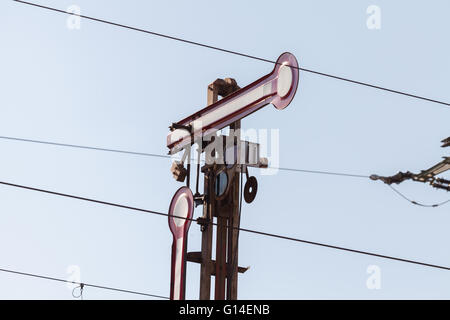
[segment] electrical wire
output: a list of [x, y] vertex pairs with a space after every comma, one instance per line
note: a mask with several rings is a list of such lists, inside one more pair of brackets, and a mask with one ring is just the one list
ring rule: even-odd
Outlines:
[[450, 270], [450, 267], [443, 266], [421, 262], [419, 261], [412, 260], [385, 255], [364, 251], [349, 248], [311, 241], [280, 235], [264, 232], [258, 231], [242, 228], [239, 230], [246, 232], [275, 238], [303, 243], [318, 246], [339, 250], [349, 252], [365, 255], [402, 262], [418, 265], [446, 270]]
[[171, 156], [152, 153], [148, 153], [131, 151], [105, 148], [80, 145], [60, 143], [47, 141], [27, 139], [15, 137], [5, 136], [0, 136], [0, 139], [16, 141], [33, 143], [40, 144], [50, 145], [62, 147], [67, 147], [74, 148], [91, 150], [109, 152], [127, 154], [142, 156], [154, 157], [165, 158], [171, 158]]
[[370, 178], [370, 175], [355, 174], [347, 173], [336, 172], [326, 171], [309, 170], [292, 168], [288, 168], [278, 167], [279, 168], [274, 167], [270, 167], [270, 168], [285, 171], [298, 172], [315, 174], [332, 175], [347, 177], [360, 178]]
[[[64, 197], [85, 201], [100, 204], [109, 206], [118, 207], [124, 209], [135, 211], [154, 214], [164, 216], [168, 216], [168, 214], [150, 210], [133, 207], [109, 202], [93, 199], [64, 193], [56, 192], [48, 190], [31, 187], [23, 185], [16, 184], [0, 181], [0, 184], [3, 185], [18, 188], [54, 195]], [[184, 217], [178, 216], [173, 217], [183, 218]], [[195, 221], [195, 219], [188, 219], [192, 221]]]
[[[61, 143], [38, 140], [27, 139], [14, 137], [4, 136], [0, 136], [0, 139], [33, 143], [50, 145], [62, 147], [70, 147], [74, 148], [91, 150], [135, 155], [142, 156], [164, 158], [172, 158], [168, 155], [164, 155], [149, 153], [130, 151], [87, 146]], [[270, 167], [268, 168], [284, 171], [307, 173], [316, 174], [339, 176], [343, 177], [362, 178], [371, 178], [367, 175], [355, 174], [338, 172], [324, 171], [311, 170], [291, 168], [275, 167]], [[390, 185], [389, 185], [397, 194], [409, 202], [415, 205], [423, 207], [438, 207], [446, 204], [450, 202], [450, 199], [446, 201], [436, 204], [429, 205], [420, 203], [410, 199], [405, 196], [397, 190]]]
[[[267, 59], [244, 53], [206, 44], [172, 36], [165, 34], [126, 25], [88, 16], [62, 10], [25, 1], [17, 0], [12, 1], [64, 14], [77, 16], [89, 20], [107, 24], [148, 34], [184, 43], [197, 46], [222, 52], [260, 61], [273, 64], [277, 64], [277, 62], [269, 59]], [[326, 73], [300, 67], [290, 67], [313, 74], [360, 85], [401, 95], [434, 103], [450, 107], [450, 103], [429, 98], [397, 90], [395, 90], [364, 82], [354, 80]]]
[[[239, 227], [228, 226], [226, 227], [243, 232], [291, 241], [338, 250], [376, 257], [386, 259], [418, 265], [446, 270], [450, 270], [450, 267], [433, 264], [407, 259], [391, 256], [365, 251], [333, 245], [307, 240], [287, 236]], [[80, 200], [92, 202], [100, 204], [122, 208], [126, 209], [169, 217], [170, 215], [166, 213], [150, 210], [137, 208], [119, 204], [98, 200], [46, 190], [0, 181], [0, 184], [3, 185], [51, 194]], [[198, 222], [197, 219], [187, 218], [186, 217], [173, 215], [172, 217]], [[217, 223], [209, 222], [212, 225], [217, 226]], [[94, 287], [94, 285], [90, 285], [89, 286]]]
[[418, 206], [425, 207], [437, 207], [450, 203], [450, 199], [447, 200], [440, 203], [434, 204], [426, 204], [420, 203], [411, 199], [407, 197], [402, 193], [391, 185], [388, 185], [392, 190], [402, 198], [411, 203]]
[[[47, 280], [53, 281], [73, 284], [78, 285], [81, 291], [83, 287], [89, 287], [106, 290], [119, 292], [144, 296], [157, 298], [162, 299], [170, 299], [169, 297], [142, 292], [123, 289], [106, 286], [88, 283], [71, 281], [63, 279], [52, 277], [31, 273], [22, 272], [14, 270], [1, 268], [0, 272], [9, 273], [19, 275]], [[82, 290], [81, 293], [82, 295]]]
[[[81, 145], [69, 144], [54, 142], [21, 138], [6, 136], [0, 136], [0, 139], [7, 140], [24, 142], [41, 144], [50, 145], [61, 147], [67, 147], [90, 150], [108, 152], [127, 154], [150, 157], [155, 157], [169, 159], [173, 157], [169, 155], [164, 155], [152, 153], [148, 153], [115, 149], [111, 149], [107, 148], [86, 146]], [[338, 176], [358, 178], [370, 178], [369, 175], [354, 174], [337, 172], [312, 170], [291, 168], [279, 167], [269, 167], [269, 169], [276, 169], [282, 171], [286, 171], [306, 173]]]

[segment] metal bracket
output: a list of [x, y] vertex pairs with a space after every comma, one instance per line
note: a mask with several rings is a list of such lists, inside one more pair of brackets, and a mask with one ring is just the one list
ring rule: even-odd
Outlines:
[[180, 129], [188, 131], [190, 133], [192, 133], [192, 126], [190, 125], [181, 125], [176, 123], [172, 123], [172, 124], [173, 125], [169, 126], [170, 131], [173, 131], [177, 129]]
[[201, 228], [202, 233], [203, 232], [207, 229], [210, 224], [210, 222], [211, 222], [209, 218], [200, 217], [196, 219], [197, 223], [198, 224], [199, 224]]
[[[195, 263], [202, 263], [202, 259], [201, 252], [188, 252], [186, 258], [187, 261]], [[214, 260], [210, 260], [211, 275], [215, 275], [216, 265], [216, 261]], [[238, 272], [240, 273], [244, 273], [250, 269], [249, 265], [248, 267], [238, 267]]]
[[195, 207], [196, 207], [205, 203], [205, 200], [206, 198], [204, 194], [203, 195], [198, 193], [197, 193], [195, 194], [194, 195], [194, 201]]

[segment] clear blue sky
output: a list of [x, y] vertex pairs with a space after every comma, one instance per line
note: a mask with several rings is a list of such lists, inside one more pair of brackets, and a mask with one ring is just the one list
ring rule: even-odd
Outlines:
[[[217, 78], [232, 77], [242, 86], [271, 71], [272, 65], [93, 22], [81, 20], [81, 30], [66, 29], [67, 16], [4, 0], [0, 5], [0, 88], [0, 135], [164, 154], [168, 125], [205, 106], [207, 85]], [[76, 3], [84, 14], [275, 60], [285, 50], [295, 54], [301, 66], [450, 102], [450, 48], [448, 40], [450, 3], [446, 1], [324, 1], [141, 1], [93, 0], [62, 1], [38, 0], [42, 4], [64, 9]], [[400, 170], [418, 171], [432, 165], [449, 152], [440, 148], [439, 140], [449, 136], [450, 108], [314, 75], [301, 72], [298, 93], [290, 106], [281, 112], [270, 106], [242, 121], [245, 128], [280, 129], [280, 166], [364, 174], [392, 174]], [[0, 191], [0, 267], [67, 279], [67, 266], [79, 265], [83, 282], [167, 295], [169, 290], [171, 235], [165, 218], [1, 186]], [[249, 228], [432, 263], [450, 266], [449, 233], [450, 207], [421, 208], [404, 201], [381, 183], [363, 179], [283, 172], [267, 177], [254, 170], [259, 182], [258, 198], [251, 205], [243, 204], [242, 226]], [[240, 265], [252, 267], [239, 281], [239, 299], [281, 299], [350, 298], [373, 299], [408, 298], [450, 298], [450, 272], [307, 245], [242, 233], [240, 239]], [[0, 180], [80, 195], [164, 212], [180, 184], [171, 179], [169, 160], [7, 141], [0, 141]], [[72, 299], [71, 292], [64, 284], [0, 273], [0, 299]], [[405, 183], [398, 188], [413, 199], [427, 203], [445, 201], [450, 195], [421, 184]], [[188, 264], [187, 298], [198, 299], [199, 266]], [[84, 299], [134, 299], [138, 296], [86, 288]], [[381, 30], [368, 30], [366, 8], [373, 3], [381, 8]], [[368, 265], [378, 265], [381, 270], [381, 290], [369, 290], [366, 286]], [[194, 223], [190, 229], [189, 251], [200, 249], [200, 230]]]

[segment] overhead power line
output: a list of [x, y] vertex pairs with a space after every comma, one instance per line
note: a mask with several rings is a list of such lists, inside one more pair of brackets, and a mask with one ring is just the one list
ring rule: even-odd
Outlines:
[[14, 270], [0, 268], [0, 272], [2, 272], [31, 277], [47, 280], [53, 281], [73, 284], [88, 287], [125, 293], [150, 297], [162, 299], [169, 299], [169, 297], [142, 292], [123, 289], [94, 284], [88, 283], [71, 281], [63, 279], [52, 277], [31, 273], [22, 272]]
[[[184, 43], [197, 46], [222, 52], [273, 64], [277, 64], [277, 62], [272, 60], [263, 58], [248, 54], [202, 43], [193, 41], [156, 32], [114, 22], [88, 16], [65, 11], [59, 9], [25, 1], [17, 0], [12, 0], [19, 3], [25, 4], [60, 13], [77, 16], [86, 19], [115, 26], [148, 34]], [[389, 92], [438, 104], [450, 107], [450, 103], [413, 94], [368, 83], [338, 76], [301, 67], [292, 67], [308, 73], [326, 77], [351, 83]]]
[[16, 184], [0, 181], [1, 185], [24, 189], [58, 196], [70, 198], [104, 205], [117, 207], [130, 210], [141, 212], [148, 213], [165, 216], [168, 216], [168, 214], [150, 210], [133, 207], [109, 202], [93, 199], [79, 196], [63, 193], [36, 188], [23, 185]]
[[0, 136], [0, 139], [16, 141], [33, 143], [40, 144], [50, 145], [62, 147], [67, 147], [74, 148], [91, 150], [109, 152], [127, 154], [141, 156], [153, 157], [166, 158], [171, 158], [171, 156], [152, 153], [139, 152], [133, 151], [114, 149], [98, 147], [70, 144], [60, 143], [48, 141], [37, 140], [20, 138], [14, 137], [4, 136]]
[[304, 169], [288, 168], [279, 167], [279, 168], [272, 167], [273, 169], [277, 169], [285, 171], [298, 172], [316, 174], [329, 175], [333, 175], [346, 177], [361, 178], [370, 178], [370, 176], [368, 175], [357, 174], [349, 173], [336, 172], [326, 171], [308, 170]]
[[450, 203], [450, 199], [439, 203], [433, 204], [426, 204], [420, 203], [411, 199], [407, 197], [402, 193], [391, 185], [388, 185], [392, 190], [402, 198], [411, 203], [418, 206], [425, 207], [437, 207]]
[[[79, 145], [36, 140], [13, 137], [5, 136], [0, 136], [0, 139], [15, 141], [25, 142], [49, 145], [61, 147], [66, 147], [98, 151], [109, 152], [134, 155], [141, 156], [163, 158], [169, 159], [172, 157], [169, 155], [164, 155], [158, 154], [132, 151], [97, 147]], [[270, 167], [268, 168], [284, 171], [296, 172], [314, 174], [328, 175], [345, 177], [356, 178], [371, 178], [367, 175], [327, 171], [323, 171], [302, 169], [295, 168], [275, 167]], [[446, 201], [440, 203], [428, 205], [429, 204], [423, 204], [408, 198], [398, 191], [391, 186], [392, 189], [404, 199], [412, 204], [424, 207], [438, 207], [450, 203], [450, 199]]]
[[[0, 136], [0, 139], [7, 140], [24, 142], [41, 144], [50, 145], [61, 147], [69, 147], [74, 148], [108, 152], [127, 154], [141, 156], [152, 157], [165, 158], [169, 159], [172, 157], [169, 155], [165, 155], [150, 153], [131, 151], [98, 147], [70, 144], [60, 143], [47, 141], [27, 139], [14, 137], [4, 136]], [[356, 174], [336, 172], [311, 170], [294, 168], [278, 167], [268, 167], [271, 169], [277, 169], [283, 171], [299, 172], [306, 173], [328, 175], [342, 176], [346, 177], [363, 178], [369, 178], [369, 175]]]
[[[227, 226], [227, 228], [231, 228], [239, 231], [275, 238], [291, 241], [338, 250], [376, 257], [386, 259], [418, 265], [445, 270], [450, 270], [450, 267], [433, 264], [407, 259], [391, 256], [365, 251], [333, 245], [307, 240], [287, 236], [271, 233], [238, 227]], [[18, 188], [50, 194], [80, 200], [131, 210], [141, 212], [159, 215], [168, 217], [170, 214], [151, 210], [143, 209], [115, 203], [109, 202], [83, 197], [57, 192], [37, 188], [16, 184], [0, 181], [1, 186], [2, 185]], [[201, 220], [172, 215], [173, 217], [197, 222], [197, 223], [202, 224]], [[217, 226], [217, 223], [209, 222], [209, 224]]]

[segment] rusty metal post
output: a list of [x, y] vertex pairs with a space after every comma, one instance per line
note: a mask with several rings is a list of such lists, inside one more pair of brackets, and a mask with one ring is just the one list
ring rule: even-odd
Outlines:
[[[213, 215], [217, 217], [217, 221], [216, 256], [215, 289], [215, 300], [236, 299], [237, 287], [236, 276], [233, 277], [234, 273], [238, 266], [235, 268], [231, 266], [232, 259], [234, 262], [235, 250], [236, 246], [233, 240], [236, 240], [235, 232], [230, 227], [235, 223], [236, 219], [234, 219], [238, 202], [235, 196], [236, 193], [239, 194], [239, 174], [236, 169], [239, 165], [235, 165], [231, 179], [228, 194], [224, 199], [216, 201], [216, 205]], [[229, 78], [224, 80], [218, 79], [212, 84], [213, 92], [217, 91], [217, 95], [225, 96], [239, 89], [235, 80]], [[236, 130], [240, 129], [240, 121], [237, 121], [230, 126], [230, 129]], [[240, 139], [233, 139], [234, 146], [239, 147], [239, 143]]]
[[[233, 288], [232, 292], [237, 292], [237, 275], [238, 266], [236, 260], [236, 268], [230, 268], [227, 259], [227, 252], [230, 256], [229, 250], [238, 246], [234, 244], [237, 240], [235, 233], [231, 232], [229, 226], [235, 224], [236, 219], [232, 219], [234, 218], [237, 206], [235, 202], [236, 196], [235, 186], [237, 181], [237, 194], [239, 194], [239, 179], [234, 179], [230, 191], [230, 195], [225, 202], [215, 199], [215, 178], [218, 172], [217, 166], [204, 166], [202, 171], [205, 173], [204, 184], [204, 190], [205, 198], [203, 212], [203, 217], [204, 221], [212, 222], [215, 216], [217, 218], [216, 245], [216, 261], [212, 261], [212, 247], [213, 227], [211, 224], [202, 226], [202, 241], [200, 287], [200, 300], [209, 300], [211, 289], [211, 275], [215, 274], [215, 294], [214, 298], [217, 300], [223, 300], [232, 296], [236, 299], [237, 294], [228, 293], [227, 279], [233, 279], [230, 283], [236, 283]], [[223, 97], [239, 89], [235, 80], [227, 78], [228, 79], [217, 79], [208, 86], [208, 94], [207, 101], [208, 105], [217, 102], [219, 95]], [[240, 121], [237, 121], [231, 128], [240, 128]], [[231, 271], [236, 269], [236, 275]], [[234, 174], [238, 178], [240, 174]], [[231, 199], [232, 203], [228, 200]]]
[[207, 167], [204, 176], [204, 195], [203, 218], [206, 223], [202, 227], [202, 239], [201, 254], [200, 293], [200, 300], [210, 300], [211, 283], [212, 267], [212, 247], [213, 225], [208, 222], [213, 222], [213, 214], [212, 216], [213, 209], [214, 185], [213, 181], [214, 175], [212, 171]]
[[[239, 161], [235, 164], [235, 168], [233, 180], [230, 191], [232, 199], [232, 211], [228, 223], [228, 257], [227, 280], [227, 300], [237, 300], [238, 274], [238, 241], [239, 233], [238, 229], [240, 225], [240, 207], [239, 203], [240, 193], [240, 179], [241, 165]], [[230, 128], [239, 133], [234, 140], [235, 150], [237, 154], [236, 159], [239, 159], [240, 151], [240, 137], [241, 121], [239, 120], [234, 123]]]
[[217, 235], [216, 242], [216, 260], [215, 283], [215, 300], [225, 300], [226, 287], [227, 267], [227, 235], [228, 217], [226, 216], [227, 212], [222, 208], [218, 207], [216, 212], [217, 216], [217, 227], [216, 231]]
[[[211, 276], [213, 272], [212, 255], [212, 247], [213, 225], [208, 223], [213, 221], [214, 190], [214, 181], [215, 173], [213, 168], [205, 166], [204, 169], [204, 193], [203, 218], [206, 223], [202, 227], [202, 240], [200, 282], [200, 300], [210, 300], [211, 288]], [[207, 106], [218, 101], [218, 88], [213, 83], [208, 86], [207, 93]]]

